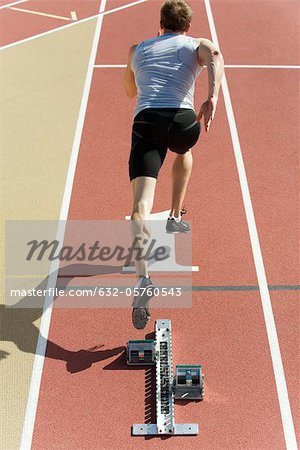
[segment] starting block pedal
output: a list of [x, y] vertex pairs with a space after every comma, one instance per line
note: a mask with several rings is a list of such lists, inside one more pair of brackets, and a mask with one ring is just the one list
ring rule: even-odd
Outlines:
[[154, 340], [151, 339], [147, 340], [132, 340], [128, 341], [127, 346], [127, 365], [136, 365], [155, 364], [155, 344]]
[[176, 424], [174, 416], [174, 399], [189, 400], [199, 400], [203, 399], [204, 391], [204, 379], [201, 365], [176, 365], [176, 377], [173, 376], [171, 322], [169, 319], [161, 319], [156, 322], [156, 333], [155, 340], [134, 340], [128, 341], [127, 348], [127, 365], [151, 365], [155, 364], [156, 368], [156, 424], [135, 424], [132, 428], [132, 433], [134, 436], [149, 435], [197, 435], [199, 432], [198, 424]]
[[202, 400], [204, 395], [204, 377], [202, 373], [202, 365], [176, 365], [176, 375], [174, 381], [174, 398], [178, 400]]

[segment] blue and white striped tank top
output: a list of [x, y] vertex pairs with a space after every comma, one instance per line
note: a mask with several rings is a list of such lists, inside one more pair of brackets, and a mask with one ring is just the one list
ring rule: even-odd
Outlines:
[[136, 47], [132, 60], [132, 69], [135, 75], [135, 79], [138, 91], [137, 103], [135, 108], [134, 117], [142, 110], [146, 108], [183, 108], [194, 109], [194, 90], [195, 80], [203, 67], [199, 65], [197, 51], [198, 43], [196, 39], [182, 34], [167, 33], [168, 34], [143, 41]]

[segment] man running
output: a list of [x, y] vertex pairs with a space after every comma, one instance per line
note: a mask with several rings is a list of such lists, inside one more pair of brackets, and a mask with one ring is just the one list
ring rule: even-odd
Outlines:
[[[176, 154], [172, 169], [172, 201], [170, 214], [166, 226], [166, 231], [171, 233], [186, 232], [190, 230], [188, 224], [181, 219], [185, 211], [182, 208], [187, 186], [191, 173], [193, 159], [191, 149], [197, 142], [200, 134], [200, 120], [203, 116], [205, 129], [207, 133], [215, 114], [224, 65], [220, 50], [208, 39], [187, 36], [192, 17], [192, 9], [185, 0], [166, 0], [161, 9], [160, 31], [158, 36], [144, 41], [130, 48], [128, 62], [124, 78], [124, 87], [129, 98], [137, 97], [132, 130], [132, 143], [129, 164], [129, 174], [133, 189], [133, 208], [131, 218], [135, 225], [134, 234], [149, 237], [149, 231], [145, 225], [149, 220], [153, 205], [156, 184], [159, 171], [164, 161], [168, 149]], [[133, 323], [136, 328], [143, 329], [150, 319], [148, 304], [151, 295], [146, 295], [143, 289], [143, 295], [134, 297], [133, 312]], [[194, 90], [195, 80], [204, 65], [207, 67], [208, 79], [208, 91], [207, 100], [202, 104], [198, 116], [194, 110]], [[147, 263], [136, 265], [139, 288], [151, 288], [153, 285], [149, 277]]]

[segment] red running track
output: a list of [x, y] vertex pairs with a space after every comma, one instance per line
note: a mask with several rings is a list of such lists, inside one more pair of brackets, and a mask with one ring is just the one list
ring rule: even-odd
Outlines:
[[[20, 11], [12, 10], [9, 8], [5, 8], [0, 11], [0, 23], [2, 24], [0, 36], [0, 46], [7, 45], [29, 37], [55, 29], [66, 25], [73, 22], [67, 21], [58, 18], [36, 15]], [[99, 4], [98, 0], [48, 0], [31, 0], [22, 3], [14, 5], [13, 8], [24, 9], [32, 11], [64, 17], [70, 17], [71, 11], [75, 11], [77, 15], [78, 20], [95, 15], [99, 10]], [[2, 4], [9, 4], [15, 2], [11, 1]]]

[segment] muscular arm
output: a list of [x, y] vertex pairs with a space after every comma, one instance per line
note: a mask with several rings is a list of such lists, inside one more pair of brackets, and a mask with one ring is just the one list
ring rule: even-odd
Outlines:
[[218, 94], [222, 78], [224, 66], [224, 62], [223, 57], [220, 51], [210, 40], [206, 39], [200, 39], [198, 50], [198, 58], [200, 65], [206, 65], [208, 73], [208, 98], [214, 97], [218, 98]]
[[199, 115], [199, 121], [204, 114], [205, 128], [208, 132], [211, 120], [213, 120], [216, 108], [218, 97], [219, 89], [221, 84], [224, 68], [224, 62], [223, 57], [220, 51], [210, 40], [206, 39], [199, 39], [198, 55], [199, 65], [207, 65], [208, 81], [208, 95], [207, 100], [202, 106]]
[[136, 45], [134, 45], [130, 48], [129, 52], [128, 61], [124, 76], [124, 86], [126, 93], [129, 98], [134, 98], [137, 94], [137, 86], [136, 86], [134, 74], [131, 67], [131, 64]]

